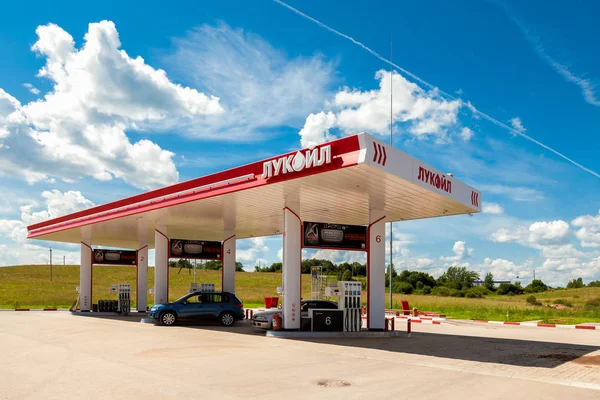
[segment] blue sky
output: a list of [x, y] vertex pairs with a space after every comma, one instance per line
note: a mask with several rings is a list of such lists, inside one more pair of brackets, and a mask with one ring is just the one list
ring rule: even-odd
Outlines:
[[[47, 243], [27, 242], [24, 238], [26, 224], [178, 181], [189, 179], [291, 150], [308, 143], [365, 131], [388, 138], [390, 65], [372, 53], [389, 60], [391, 35], [394, 65], [394, 145], [482, 190], [485, 211], [478, 215], [394, 224], [394, 259], [401, 268], [421, 269], [437, 275], [449, 265], [460, 264], [507, 279], [531, 280], [533, 270], [547, 282], [558, 285], [581, 275], [586, 281], [600, 278], [600, 195], [597, 128], [600, 124], [600, 54], [594, 49], [600, 28], [595, 22], [600, 6], [593, 2], [492, 1], [364, 2], [288, 1], [289, 8], [276, 1], [143, 2], [106, 2], [82, 5], [73, 1], [10, 3], [0, 17], [0, 193], [0, 265], [47, 261]], [[238, 241], [238, 257], [250, 270], [255, 264], [279, 261], [280, 237]], [[309, 252], [305, 256], [364, 261], [362, 253]], [[77, 262], [76, 248], [57, 244], [55, 253]], [[575, 162], [569, 161], [522, 136], [526, 134]]]

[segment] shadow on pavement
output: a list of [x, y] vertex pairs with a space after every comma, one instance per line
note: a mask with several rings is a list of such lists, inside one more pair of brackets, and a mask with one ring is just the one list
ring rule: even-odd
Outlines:
[[[179, 320], [175, 327], [180, 327], [201, 330], [206, 330], [224, 332], [228, 332], [256, 336], [265, 336], [266, 331], [259, 329], [253, 328], [250, 321], [246, 320], [240, 321], [236, 321], [232, 327], [226, 327], [221, 325], [219, 321], [207, 320], [194, 322]], [[111, 314], [103, 313], [91, 313], [79, 314], [78, 312], [77, 317], [119, 321], [137, 323], [145, 322], [150, 325], [153, 325], [160, 329], [172, 329], [172, 328], [159, 325], [156, 321], [150, 318], [144, 313], [132, 313], [126, 316], [118, 313]]]
[[401, 337], [376, 339], [367, 338], [363, 339], [348, 338], [310, 339], [301, 338], [287, 339], [300, 341], [378, 350], [460, 360], [530, 367], [553, 368], [583, 356], [600, 348], [592, 346], [522, 340], [465, 336], [429, 333], [418, 332], [413, 334], [412, 338]]

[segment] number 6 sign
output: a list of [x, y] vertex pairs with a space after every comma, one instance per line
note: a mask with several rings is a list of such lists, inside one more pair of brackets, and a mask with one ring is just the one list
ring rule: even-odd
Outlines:
[[381, 235], [377, 235], [376, 238], [376, 242], [379, 243], [381, 242]]

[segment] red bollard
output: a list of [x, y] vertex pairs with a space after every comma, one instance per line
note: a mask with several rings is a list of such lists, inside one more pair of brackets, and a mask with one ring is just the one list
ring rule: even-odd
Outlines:
[[407, 321], [407, 337], [410, 338], [411, 336], [411, 318], [408, 318]]

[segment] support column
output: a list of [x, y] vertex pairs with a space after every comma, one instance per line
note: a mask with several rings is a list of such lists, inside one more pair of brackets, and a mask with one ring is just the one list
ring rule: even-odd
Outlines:
[[157, 223], [155, 229], [155, 276], [154, 299], [154, 304], [160, 304], [168, 302], [168, 285], [169, 287], [168, 266], [169, 240], [168, 239], [166, 225]]
[[370, 210], [369, 219], [369, 224], [367, 232], [368, 239], [367, 250], [367, 316], [367, 328], [373, 330], [383, 330], [385, 326], [385, 225], [384, 220], [385, 216], [381, 210]]
[[137, 264], [136, 295], [136, 308], [138, 312], [147, 312], [148, 279], [148, 236], [147, 223], [145, 218], [139, 216], [138, 221], [138, 237]]
[[138, 249], [137, 254], [137, 276], [136, 299], [136, 307], [138, 312], [147, 312], [147, 303], [148, 281], [148, 245], [144, 245]]
[[300, 208], [294, 206], [295, 210], [289, 207], [284, 207], [284, 216], [283, 251], [283, 292], [284, 292], [282, 309], [284, 329], [300, 329], [301, 323], [301, 260], [302, 255], [301, 250], [301, 220], [296, 211]]
[[82, 232], [82, 237], [80, 249], [81, 258], [80, 261], [80, 285], [79, 283], [80, 290], [79, 294], [80, 300], [80, 310], [83, 312], [88, 312], [91, 310], [92, 298], [92, 266], [93, 252], [91, 246], [91, 233], [89, 230]]
[[222, 291], [233, 293], [235, 293], [235, 289], [236, 247], [236, 238], [234, 230], [224, 230], [225, 236], [222, 247]]

